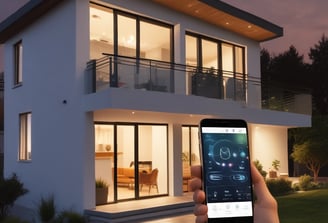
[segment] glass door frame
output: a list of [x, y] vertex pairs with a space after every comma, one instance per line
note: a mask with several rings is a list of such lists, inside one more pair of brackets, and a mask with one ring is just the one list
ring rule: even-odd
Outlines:
[[[168, 186], [166, 192], [167, 193], [144, 196], [140, 196], [139, 179], [139, 126], [166, 126], [167, 137], [168, 135], [168, 124], [148, 123], [140, 123], [118, 122], [111, 122], [95, 121], [94, 125], [113, 125], [113, 153], [114, 151], [113, 160], [113, 177], [112, 175], [113, 181], [113, 200], [108, 201], [108, 203], [115, 203], [123, 201], [131, 200], [135, 200], [146, 199], [161, 196], [168, 196]], [[130, 198], [120, 199], [118, 195], [118, 176], [117, 172], [118, 164], [118, 156], [120, 155], [118, 149], [118, 126], [132, 126], [134, 130], [134, 155], [133, 159], [134, 165], [134, 184], [133, 188], [134, 192], [134, 196]], [[167, 162], [166, 165], [167, 166], [166, 170], [167, 186], [168, 184], [168, 147], [166, 147]], [[168, 144], [168, 137], [166, 140]]]

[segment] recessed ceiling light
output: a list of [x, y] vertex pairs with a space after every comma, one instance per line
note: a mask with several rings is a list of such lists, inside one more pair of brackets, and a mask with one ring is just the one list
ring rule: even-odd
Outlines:
[[252, 28], [252, 25], [248, 25], [247, 29], [248, 27], [249, 29]]

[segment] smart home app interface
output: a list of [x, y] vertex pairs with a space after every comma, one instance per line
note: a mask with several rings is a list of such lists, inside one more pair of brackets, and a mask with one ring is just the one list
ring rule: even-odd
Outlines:
[[206, 168], [205, 184], [207, 185], [206, 196], [207, 194], [208, 216], [210, 218], [220, 218], [243, 217], [252, 216], [253, 212], [252, 203], [252, 189], [250, 175], [249, 156], [247, 138], [247, 132], [246, 128], [218, 127], [202, 127], [204, 169]]

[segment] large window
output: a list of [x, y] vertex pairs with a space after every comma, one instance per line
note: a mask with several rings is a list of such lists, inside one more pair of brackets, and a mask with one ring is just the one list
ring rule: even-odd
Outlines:
[[158, 60], [170, 62], [172, 59], [172, 26], [156, 21], [132, 14], [118, 11], [97, 5], [91, 4], [90, 9], [90, 59], [97, 59], [103, 56], [103, 53], [118, 54], [116, 55]]
[[103, 57], [103, 53], [107, 53], [112, 54], [114, 53], [114, 29], [113, 25], [114, 19], [114, 15], [113, 10], [95, 5], [92, 5], [90, 8], [90, 59], [97, 59]]
[[173, 81], [170, 69], [163, 67], [161, 61], [170, 62], [173, 60], [173, 26], [157, 21], [137, 15], [119, 10], [109, 8], [91, 3], [90, 8], [90, 59], [101, 59], [106, 54], [118, 55], [120, 57], [110, 57], [109, 63], [105, 62], [98, 66], [95, 80], [96, 90], [106, 89], [108, 86], [135, 89], [165, 91], [171, 90], [171, 85]]
[[202, 39], [202, 67], [216, 69], [218, 69], [218, 63], [219, 65], [218, 56], [219, 58], [218, 51], [218, 45], [216, 42]]
[[219, 40], [212, 39], [199, 35], [188, 33], [185, 38], [186, 38], [186, 64], [206, 68], [210, 68], [219, 69], [226, 73], [234, 74], [232, 72], [245, 73], [245, 55], [244, 48], [233, 44], [224, 42]]
[[19, 138], [19, 160], [31, 160], [31, 115], [32, 117], [31, 113], [24, 113], [19, 115], [19, 127], [20, 125], [19, 133], [20, 137]]
[[167, 167], [168, 163], [167, 150], [167, 125], [155, 125], [145, 124], [123, 123], [119, 124], [101, 123], [97, 123], [95, 127], [95, 173], [96, 179], [102, 179], [110, 185], [109, 192], [107, 199], [107, 203], [131, 199], [139, 199], [145, 197], [150, 197], [168, 194], [168, 176]]
[[192, 93], [196, 95], [214, 98], [239, 100], [244, 101], [246, 98], [246, 88], [245, 57], [245, 48], [240, 46], [196, 34], [188, 33], [186, 35], [186, 64], [195, 66], [197, 67], [192, 74]]
[[118, 50], [117, 54], [119, 55], [133, 57], [135, 58], [137, 53], [136, 51], [137, 45], [136, 39], [137, 37], [136, 28], [137, 30], [136, 23], [137, 25], [136, 20], [135, 18], [122, 15], [118, 15], [117, 18], [117, 27], [118, 33], [117, 31]]
[[22, 41], [18, 41], [14, 46], [14, 85], [18, 85], [22, 83], [22, 77], [23, 57], [23, 48]]
[[186, 65], [195, 66], [197, 66], [198, 62], [198, 58], [197, 51], [198, 53], [197, 39], [196, 37], [188, 35], [186, 35]]
[[140, 50], [144, 58], [169, 62], [171, 62], [171, 28], [151, 23], [147, 21], [140, 21]]

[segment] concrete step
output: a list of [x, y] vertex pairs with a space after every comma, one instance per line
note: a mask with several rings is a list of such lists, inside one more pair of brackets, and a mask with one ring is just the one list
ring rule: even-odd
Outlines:
[[85, 210], [85, 214], [87, 218], [89, 223], [120, 223], [127, 222], [140, 223], [147, 220], [155, 219], [186, 214], [190, 214], [193, 212], [194, 204], [193, 202], [182, 202], [184, 203], [170, 204], [163, 204], [163, 206], [149, 207], [141, 209], [128, 210], [126, 211], [123, 210], [119, 212], [102, 211], [96, 210]]

